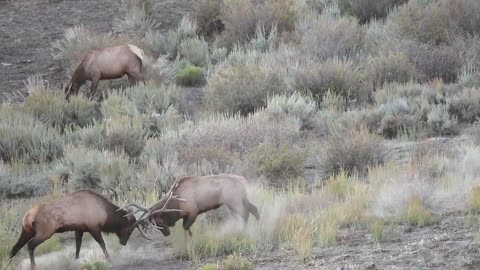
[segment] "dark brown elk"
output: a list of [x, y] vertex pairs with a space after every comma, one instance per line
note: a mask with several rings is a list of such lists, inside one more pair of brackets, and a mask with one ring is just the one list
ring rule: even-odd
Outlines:
[[246, 179], [241, 176], [230, 174], [225, 174], [221, 175], [217, 175], [186, 177], [179, 180], [173, 185], [171, 189], [159, 202], [155, 204], [149, 209], [138, 207], [138, 211], [142, 211], [146, 213], [138, 222], [148, 219], [151, 224], [161, 231], [164, 236], [170, 235], [170, 227], [174, 226], [178, 220], [183, 219], [183, 229], [191, 235], [190, 228], [196, 220], [197, 216], [205, 212], [218, 208], [223, 205], [227, 206], [233, 213], [241, 217], [246, 224], [249, 218], [249, 214], [253, 214], [258, 221], [260, 217], [257, 208], [248, 200], [245, 187]]
[[143, 75], [143, 71], [144, 51], [133, 45], [127, 44], [129, 45], [123, 45], [104, 48], [100, 50], [94, 50], [85, 56], [74, 72], [69, 84], [64, 89], [67, 101], [72, 94], [77, 95], [81, 86], [87, 81], [91, 81], [91, 86], [90, 90], [93, 95], [96, 91], [100, 80], [114, 79], [122, 77], [127, 74], [130, 84], [144, 80]]
[[43, 242], [48, 239], [54, 234], [69, 231], [75, 231], [76, 247], [75, 259], [78, 259], [83, 235], [86, 231], [91, 234], [101, 247], [108, 261], [109, 257], [101, 232], [110, 233], [114, 233], [118, 236], [121, 245], [125, 245], [134, 229], [138, 228], [141, 234], [145, 236], [144, 232], [137, 225], [136, 219], [133, 214], [116, 206], [100, 194], [89, 190], [81, 190], [62, 197], [55, 201], [43, 204], [39, 204], [30, 209], [24, 216], [22, 222], [22, 231], [19, 239], [12, 249], [10, 255], [10, 261], [25, 244], [28, 244], [28, 248], [31, 264], [31, 268], [35, 269], [34, 249]]

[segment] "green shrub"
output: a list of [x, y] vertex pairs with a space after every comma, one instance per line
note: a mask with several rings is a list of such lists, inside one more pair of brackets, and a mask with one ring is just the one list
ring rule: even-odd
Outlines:
[[465, 88], [460, 92], [451, 97], [447, 97], [447, 103], [449, 106], [449, 114], [453, 116], [460, 122], [472, 123], [480, 118], [480, 91], [476, 88]]
[[65, 68], [69, 69], [72, 72], [84, 57], [87, 54], [92, 50], [102, 48], [106, 46], [116, 44], [111, 34], [100, 34], [92, 31], [86, 28], [83, 26], [76, 26], [72, 28], [68, 28], [65, 32], [63, 38], [54, 42], [51, 48], [51, 52], [54, 62]]
[[143, 120], [137, 117], [133, 118], [122, 116], [118, 116], [106, 120], [104, 143], [104, 147], [113, 151], [124, 151], [129, 157], [134, 158], [139, 156], [143, 150], [146, 142], [145, 136], [145, 132], [143, 129]]
[[284, 116], [294, 117], [298, 119], [302, 124], [301, 129], [310, 129], [314, 128], [315, 124], [315, 119], [314, 119], [317, 109], [317, 105], [313, 99], [309, 97], [304, 97], [296, 92], [290, 96], [283, 95], [279, 96], [275, 96], [269, 99], [266, 106], [265, 111], [267, 114], [271, 114], [275, 118], [280, 118]]
[[208, 43], [202, 38], [189, 38], [181, 41], [178, 47], [178, 55], [183, 59], [196, 66], [203, 67], [207, 65], [209, 50]]
[[207, 37], [222, 31], [224, 26], [220, 18], [221, 16], [221, 0], [199, 0], [194, 2], [195, 16], [198, 26], [198, 32], [202, 35]]
[[192, 65], [188, 65], [181, 70], [180, 70], [176, 77], [177, 84], [185, 86], [194, 86], [200, 84], [204, 79], [204, 74], [203, 68]]
[[7, 162], [21, 161], [28, 164], [35, 163], [50, 162], [63, 156], [63, 143], [58, 132], [54, 129], [47, 126], [37, 121], [31, 116], [16, 110], [12, 107], [1, 105], [0, 110], [0, 159]]
[[218, 67], [216, 72], [208, 79], [208, 84], [205, 95], [205, 109], [210, 111], [239, 112], [243, 115], [246, 115], [261, 107], [265, 106], [268, 95], [276, 93], [281, 93], [286, 90], [281, 77], [269, 66], [248, 62], [246, 63], [238, 63], [234, 64], [228, 63], [223, 63]]
[[405, 53], [401, 52], [396, 52], [388, 51], [372, 58], [368, 61], [368, 65], [366, 71], [370, 80], [372, 81], [375, 88], [379, 88], [383, 86], [384, 83], [396, 82], [401, 83], [406, 83], [411, 80], [417, 78], [417, 72], [413, 64]]
[[75, 96], [71, 98], [69, 102], [65, 102], [65, 97], [62, 92], [54, 91], [41, 87], [42, 82], [41, 82], [40, 78], [29, 78], [27, 85], [27, 89], [29, 90], [29, 95], [25, 100], [23, 107], [24, 111], [32, 115], [37, 119], [43, 122], [58, 128], [62, 131], [68, 127], [83, 127], [92, 124], [94, 119], [98, 117], [95, 108], [95, 102], [88, 100], [82, 96]]
[[319, 64], [310, 61], [297, 69], [294, 74], [295, 78], [295, 89], [302, 91], [307, 90], [314, 97], [318, 100], [321, 101], [324, 96], [329, 91], [340, 96], [348, 102], [353, 102], [360, 103], [367, 100], [368, 96], [368, 90], [365, 86], [360, 74], [353, 66], [352, 62], [335, 59], [329, 59], [324, 62]]
[[441, 104], [439, 105], [434, 105], [431, 110], [427, 116], [427, 123], [433, 134], [444, 135], [454, 135], [458, 133], [458, 124], [457, 119], [449, 114], [449, 106]]
[[300, 46], [305, 53], [316, 57], [322, 60], [333, 57], [353, 56], [363, 46], [363, 42], [362, 38], [364, 34], [362, 29], [355, 18], [347, 17], [336, 17], [325, 14], [324, 15], [306, 16], [297, 23], [295, 34], [300, 37]]
[[355, 16], [363, 23], [367, 22], [373, 19], [380, 19], [386, 17], [391, 9], [395, 7], [403, 4], [409, 0], [383, 0], [379, 1], [375, 0], [339, 0], [339, 4], [342, 10], [346, 13]]
[[257, 21], [255, 14], [255, 7], [252, 1], [246, 0], [229, 0], [224, 2], [222, 7], [221, 5], [221, 20], [224, 26], [224, 30], [221, 34], [219, 42], [223, 47], [232, 48], [236, 44], [244, 43], [248, 37], [254, 34]]
[[102, 151], [92, 149], [88, 149], [82, 146], [75, 146], [67, 145], [65, 149], [66, 156], [58, 166], [56, 170], [58, 175], [64, 175], [68, 177], [68, 185], [71, 190], [86, 188], [98, 189], [102, 190], [113, 189], [119, 192], [127, 192], [131, 187], [135, 185], [135, 171], [131, 169], [128, 159], [125, 155], [104, 150]]
[[124, 0], [121, 12], [123, 13], [122, 18], [115, 18], [113, 21], [113, 29], [117, 32], [122, 33], [126, 33], [141, 36], [145, 33], [153, 30], [159, 26], [159, 23], [156, 22], [151, 13], [151, 11], [145, 3], [144, 1], [129, 1], [125, 2]]
[[248, 259], [240, 254], [234, 253], [233, 253], [223, 260], [219, 262], [219, 265], [220, 269], [225, 270], [251, 270], [255, 269], [255, 267], [253, 263]]
[[379, 136], [372, 134], [365, 128], [362, 128], [358, 130], [348, 130], [332, 134], [320, 147], [319, 160], [319, 166], [324, 176], [334, 175], [342, 171], [350, 173], [366, 173], [369, 167], [383, 163], [386, 151], [383, 141]]
[[404, 38], [408, 38], [420, 42], [427, 44], [431, 43], [436, 44], [448, 43], [451, 39], [459, 31], [458, 26], [453, 18], [449, 15], [447, 10], [443, 8], [435, 1], [412, 0], [401, 6], [390, 14], [387, 20], [387, 25], [390, 30]]
[[303, 178], [305, 158], [306, 156], [304, 151], [290, 145], [275, 145], [268, 143], [262, 143], [248, 154], [247, 159], [254, 163], [259, 175], [265, 177], [270, 185], [284, 188], [289, 186], [293, 181], [297, 181]]

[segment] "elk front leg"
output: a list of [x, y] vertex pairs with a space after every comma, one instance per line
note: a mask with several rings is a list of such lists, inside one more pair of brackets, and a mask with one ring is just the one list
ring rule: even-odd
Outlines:
[[95, 239], [102, 249], [104, 253], [106, 259], [110, 262], [110, 257], [108, 253], [102, 236], [100, 231], [90, 231], [90, 233], [94, 239]]
[[78, 259], [79, 257], [80, 250], [82, 242], [83, 232], [79, 231], [77, 231], [75, 232], [76, 246], [76, 250], [75, 259]]

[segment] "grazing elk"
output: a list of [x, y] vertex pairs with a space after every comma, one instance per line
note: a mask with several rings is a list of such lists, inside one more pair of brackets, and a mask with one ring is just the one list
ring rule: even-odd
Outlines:
[[97, 89], [100, 80], [114, 79], [119, 78], [127, 74], [130, 85], [138, 81], [143, 81], [143, 71], [144, 51], [133, 45], [127, 44], [129, 45], [123, 45], [104, 48], [100, 50], [95, 50], [86, 55], [74, 72], [69, 84], [64, 89], [66, 95], [66, 99], [69, 100], [70, 95], [73, 94], [77, 95], [81, 86], [88, 80], [91, 81], [91, 93], [95, 93]]
[[22, 231], [19, 239], [12, 249], [10, 255], [10, 261], [24, 245], [28, 243], [28, 248], [31, 264], [31, 268], [35, 269], [34, 249], [40, 244], [51, 237], [54, 233], [60, 233], [68, 231], [75, 231], [76, 247], [76, 251], [75, 258], [78, 259], [83, 236], [84, 232], [89, 232], [101, 247], [107, 260], [110, 260], [101, 232], [111, 233], [115, 233], [119, 238], [121, 245], [125, 245], [134, 229], [137, 227], [141, 234], [146, 237], [145, 233], [143, 232], [132, 213], [119, 208], [104, 197], [98, 193], [88, 190], [80, 190], [65, 196], [55, 201], [43, 204], [39, 204], [30, 209], [24, 216], [22, 222]]
[[132, 204], [145, 214], [136, 222], [141, 222], [148, 219], [152, 225], [161, 231], [164, 236], [169, 236], [170, 232], [169, 227], [173, 227], [178, 219], [183, 219], [183, 229], [191, 236], [190, 228], [199, 214], [221, 207], [219, 206], [225, 205], [235, 214], [243, 218], [246, 224], [250, 213], [254, 215], [258, 221], [260, 217], [257, 209], [247, 198], [245, 186], [246, 179], [241, 176], [230, 174], [225, 174], [221, 175], [217, 175], [186, 177], [177, 181], [163, 198], [149, 209], [136, 205]]

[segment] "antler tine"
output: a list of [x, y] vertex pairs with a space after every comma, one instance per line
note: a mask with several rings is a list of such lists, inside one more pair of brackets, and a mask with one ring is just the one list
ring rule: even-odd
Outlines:
[[140, 233], [145, 239], [150, 240], [154, 240], [148, 236], [140, 227], [135, 227], [139, 230]]

